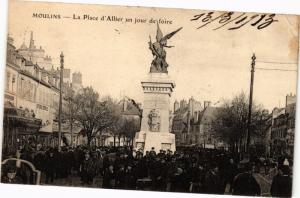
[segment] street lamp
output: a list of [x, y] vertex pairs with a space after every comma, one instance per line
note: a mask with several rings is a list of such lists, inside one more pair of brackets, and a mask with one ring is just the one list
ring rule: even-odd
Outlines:
[[58, 150], [61, 151], [61, 137], [62, 133], [61, 131], [62, 115], [62, 93], [63, 81], [63, 77], [64, 61], [64, 57], [63, 52], [61, 52], [60, 57], [60, 92], [59, 97], [60, 95], [59, 100], [59, 121], [58, 125], [59, 123], [58, 139]]

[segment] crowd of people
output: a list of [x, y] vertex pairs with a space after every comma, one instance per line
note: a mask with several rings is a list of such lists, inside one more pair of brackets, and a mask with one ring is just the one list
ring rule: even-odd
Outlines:
[[[135, 150], [130, 147], [96, 147], [88, 148], [83, 146], [79, 146], [74, 148], [68, 147], [62, 147], [61, 152], [57, 148], [43, 147], [36, 151], [21, 150], [19, 158], [32, 162], [37, 170], [41, 171], [42, 183], [51, 184], [57, 179], [80, 176], [82, 186], [88, 186], [94, 183], [96, 177], [100, 177], [102, 182], [99, 186], [110, 189], [129, 189], [176, 192], [185, 192], [215, 194], [222, 194], [226, 193], [236, 195], [261, 196], [261, 187], [254, 176], [253, 171], [259, 172], [262, 166], [267, 174], [273, 174], [270, 194], [277, 197], [284, 196], [291, 196], [292, 188], [292, 181], [290, 168], [291, 160], [284, 157], [278, 158], [276, 163], [254, 156], [241, 157], [240, 155], [234, 155], [226, 150], [208, 149], [189, 147], [181, 148], [174, 152], [167, 150], [160, 150], [157, 154], [154, 147], [149, 151], [144, 152], [140, 150]], [[2, 166], [2, 182], [9, 183], [34, 183], [32, 174], [25, 171], [17, 171], [15, 164], [11, 165], [7, 164], [6, 166]]]

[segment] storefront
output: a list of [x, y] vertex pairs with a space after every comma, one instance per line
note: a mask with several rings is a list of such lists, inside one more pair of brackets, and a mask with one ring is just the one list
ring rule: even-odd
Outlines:
[[13, 153], [18, 149], [22, 149], [25, 145], [36, 146], [37, 136], [38, 132], [41, 126], [42, 121], [40, 119], [36, 119], [33, 114], [25, 110], [14, 107], [4, 107], [3, 131], [4, 129], [3, 136], [3, 154], [4, 156], [8, 154]]

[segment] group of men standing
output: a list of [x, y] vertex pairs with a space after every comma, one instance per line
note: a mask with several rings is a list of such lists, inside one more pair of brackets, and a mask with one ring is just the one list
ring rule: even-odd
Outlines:
[[[96, 147], [90, 148], [79, 146], [75, 148], [67, 147], [63, 147], [61, 152], [54, 148], [43, 148], [34, 153], [22, 152], [21, 158], [32, 162], [38, 170], [42, 171], [42, 182], [48, 184], [54, 183], [56, 179], [67, 179], [70, 177], [80, 177], [82, 186], [90, 186], [96, 182], [95, 177], [101, 178], [98, 182], [103, 181], [96, 185], [103, 188], [116, 189], [145, 190], [175, 192], [185, 192], [215, 194], [226, 194], [257, 196], [261, 196], [261, 188], [253, 174], [253, 161], [251, 158], [242, 160], [237, 156], [224, 150], [193, 148], [183, 148], [175, 152], [162, 150], [158, 153], [155, 152], [155, 148], [145, 152], [135, 150], [129, 147]], [[283, 196], [287, 197], [291, 196], [291, 190], [292, 182], [288, 160], [286, 159], [277, 165], [278, 172], [273, 179], [270, 194], [273, 196]], [[4, 178], [8, 174], [1, 174]]]

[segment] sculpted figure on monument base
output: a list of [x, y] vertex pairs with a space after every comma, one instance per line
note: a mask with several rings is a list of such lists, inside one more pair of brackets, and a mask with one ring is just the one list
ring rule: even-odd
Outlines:
[[149, 130], [153, 132], [159, 132], [160, 130], [160, 118], [159, 111], [155, 109], [152, 109], [149, 114], [148, 117], [149, 121], [148, 119]]

